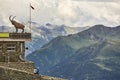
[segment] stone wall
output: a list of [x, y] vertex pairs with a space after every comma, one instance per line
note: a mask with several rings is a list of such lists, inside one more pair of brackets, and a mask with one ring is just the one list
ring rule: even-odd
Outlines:
[[31, 62], [8, 62], [10, 63], [4, 62], [0, 62], [0, 66], [6, 66], [7, 67], [16, 69], [24, 71], [31, 73], [33, 73], [34, 68], [34, 64]]
[[27, 62], [10, 62], [8, 63], [0, 62], [0, 80], [64, 80], [64, 79], [52, 77], [41, 75], [35, 74], [33, 73], [34, 65], [34, 64], [30, 62], [31, 63]]
[[0, 66], [0, 80], [49, 80], [47, 79], [43, 79], [41, 76], [29, 73], [28, 72], [20, 71], [16, 69], [5, 67], [1, 66], [3, 67]]

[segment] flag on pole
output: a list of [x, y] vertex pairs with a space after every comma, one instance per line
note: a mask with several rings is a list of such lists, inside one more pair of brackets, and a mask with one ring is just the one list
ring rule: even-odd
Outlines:
[[30, 6], [34, 11], [34, 8], [31, 4]]

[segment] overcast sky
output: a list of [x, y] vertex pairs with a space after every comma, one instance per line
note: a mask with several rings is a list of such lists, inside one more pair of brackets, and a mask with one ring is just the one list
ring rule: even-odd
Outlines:
[[99, 24], [103, 24], [107, 26], [115, 26], [120, 25], [120, 1], [118, 0], [0, 0], [0, 25], [4, 25], [11, 26], [11, 24], [8, 19], [9, 16], [11, 15], [15, 15], [17, 20], [25, 24], [29, 21], [29, 12], [30, 8], [29, 5], [30, 1], [32, 5], [35, 9], [36, 10], [32, 10], [32, 21], [40, 24], [44, 24], [50, 22], [48, 23], [57, 24], [59, 25], [64, 24], [70, 26], [76, 27], [81, 26], [79, 27], [85, 26], [89, 26]]

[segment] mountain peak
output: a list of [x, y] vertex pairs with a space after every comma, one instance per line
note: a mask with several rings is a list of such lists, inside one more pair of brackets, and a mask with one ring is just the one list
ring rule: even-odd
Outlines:
[[106, 29], [111, 27], [108, 27], [101, 24], [97, 25], [95, 25], [92, 27], [91, 28], [96, 30], [97, 29]]

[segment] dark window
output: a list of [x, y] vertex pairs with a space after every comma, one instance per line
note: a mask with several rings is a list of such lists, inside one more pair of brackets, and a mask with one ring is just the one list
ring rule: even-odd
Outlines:
[[16, 44], [14, 43], [9, 43], [5, 46], [7, 46], [7, 51], [10, 52], [15, 52], [16, 50]]

